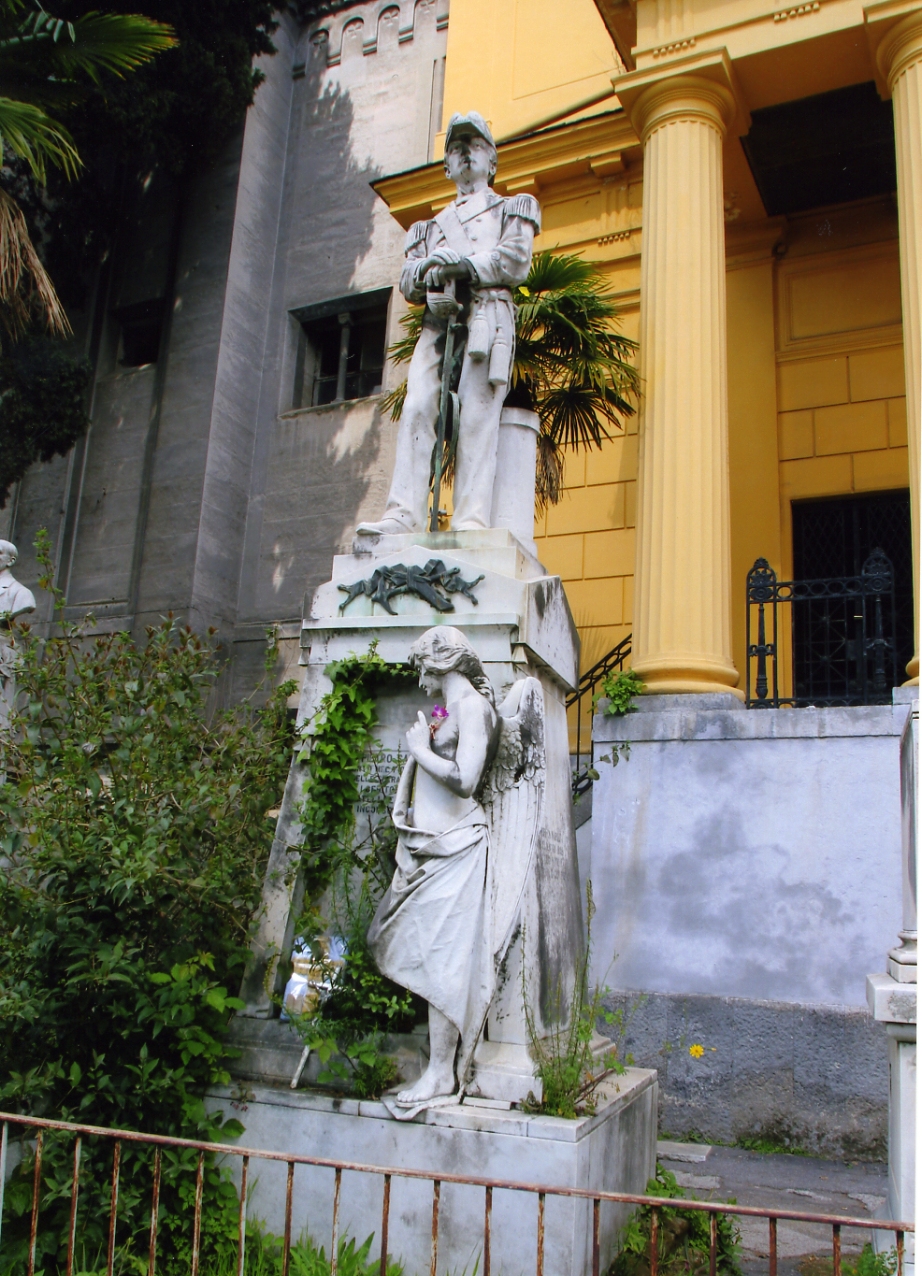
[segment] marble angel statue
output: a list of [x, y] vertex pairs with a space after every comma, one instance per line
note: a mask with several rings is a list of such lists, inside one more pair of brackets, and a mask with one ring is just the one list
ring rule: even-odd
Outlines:
[[399, 835], [395, 874], [370, 927], [368, 941], [381, 972], [427, 1001], [429, 1008], [430, 1060], [416, 1084], [398, 1094], [394, 1106], [410, 1115], [430, 1104], [463, 1093], [471, 1077], [474, 1052], [483, 1031], [505, 955], [512, 940], [541, 825], [545, 785], [544, 704], [541, 682], [530, 676], [517, 681], [497, 710], [492, 686], [473, 647], [459, 630], [446, 626], [428, 629], [411, 648], [410, 658], [425, 692], [439, 699], [430, 725], [422, 712], [407, 734], [410, 755], [399, 782], [392, 815]]

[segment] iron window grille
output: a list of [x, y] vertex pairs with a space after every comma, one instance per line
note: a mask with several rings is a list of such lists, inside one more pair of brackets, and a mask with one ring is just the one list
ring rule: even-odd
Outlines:
[[381, 392], [386, 350], [387, 315], [391, 288], [362, 293], [299, 308], [291, 312], [300, 327], [292, 407], [321, 406], [364, 398]]

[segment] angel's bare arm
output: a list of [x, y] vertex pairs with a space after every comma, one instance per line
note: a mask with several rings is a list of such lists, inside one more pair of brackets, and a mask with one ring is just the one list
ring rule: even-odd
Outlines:
[[458, 716], [458, 744], [454, 759], [441, 757], [432, 751], [429, 729], [423, 714], [419, 713], [417, 722], [407, 735], [410, 751], [420, 767], [442, 783], [458, 796], [468, 797], [476, 790], [481, 781], [489, 750], [494, 725], [493, 710], [480, 695], [471, 695], [460, 700], [455, 711]]

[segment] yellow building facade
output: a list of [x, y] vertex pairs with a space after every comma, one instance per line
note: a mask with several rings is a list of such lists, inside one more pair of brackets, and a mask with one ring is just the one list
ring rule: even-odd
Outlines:
[[[599, 264], [622, 305], [624, 332], [639, 340], [643, 391], [638, 414], [600, 450], [568, 457], [564, 498], [536, 521], [541, 561], [563, 579], [583, 643], [584, 669], [633, 632], [633, 661], [651, 692], [741, 691], [746, 667], [746, 573], [757, 557], [767, 558], [783, 580], [793, 577], [792, 506], [799, 501], [910, 488], [915, 571], [919, 562], [918, 485], [922, 333], [922, 7], [904, 0], [818, 0], [793, 7], [757, 0], [568, 0], [565, 17], [555, 0], [454, 0], [448, 37], [443, 125], [454, 110], [479, 109], [501, 141], [497, 189], [506, 194], [527, 191], [540, 198], [544, 222], [537, 248], [579, 253]], [[754, 112], [873, 81], [880, 98], [893, 100], [898, 192], [770, 217], [743, 148]], [[375, 185], [403, 225], [433, 214], [453, 196], [437, 162]], [[791, 641], [780, 632], [782, 694], [791, 692]], [[916, 598], [916, 653], [906, 676], [918, 675], [918, 603]]]

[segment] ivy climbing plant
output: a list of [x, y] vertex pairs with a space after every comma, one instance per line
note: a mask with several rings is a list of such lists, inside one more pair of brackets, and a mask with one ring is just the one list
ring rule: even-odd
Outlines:
[[[303, 745], [296, 759], [307, 766], [307, 776], [299, 816], [303, 832], [302, 862], [307, 875], [307, 892], [313, 896], [329, 885], [343, 868], [354, 867], [377, 874], [378, 862], [368, 863], [367, 848], [354, 846], [355, 810], [359, 797], [359, 770], [375, 743], [378, 695], [388, 686], [405, 686], [415, 681], [414, 673], [404, 665], [391, 665], [379, 655], [374, 641], [365, 654], [349, 656], [326, 667], [325, 672], [332, 685], [303, 731]], [[379, 878], [382, 887], [390, 879]]]
[[[378, 902], [393, 875], [396, 832], [390, 820], [370, 820], [364, 837], [358, 834], [356, 817], [362, 766], [368, 763], [376, 776], [381, 810], [390, 807], [392, 797], [385, 778], [374, 766], [378, 698], [389, 690], [407, 687], [416, 679], [410, 668], [385, 662], [373, 642], [366, 653], [329, 664], [324, 671], [332, 684], [304, 729], [298, 759], [308, 772], [299, 814], [303, 832], [302, 860], [307, 905], [296, 927], [327, 989], [321, 1002], [292, 1020], [307, 1045], [319, 1055], [324, 1066], [319, 1080], [344, 1086], [365, 1098], [378, 1094], [396, 1077], [396, 1067], [385, 1052], [385, 1035], [411, 1027], [417, 1016], [416, 998], [381, 975], [367, 946], [367, 930]], [[343, 959], [331, 960], [324, 937], [333, 932], [344, 944]]]

